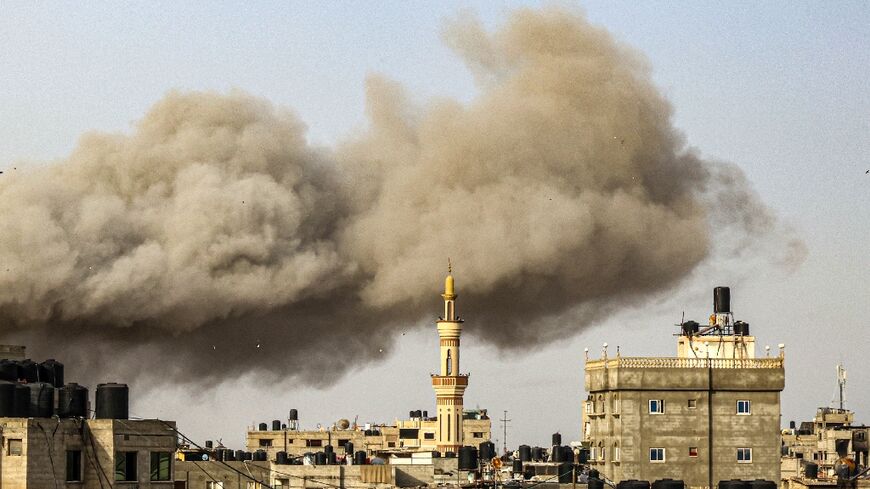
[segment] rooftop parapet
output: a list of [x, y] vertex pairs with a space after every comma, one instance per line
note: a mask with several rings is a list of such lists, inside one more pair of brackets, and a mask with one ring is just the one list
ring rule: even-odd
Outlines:
[[777, 357], [740, 359], [701, 358], [653, 357], [620, 357], [608, 359], [586, 360], [585, 367], [587, 371], [602, 369], [628, 368], [639, 369], [647, 368], [654, 369], [668, 368], [681, 369], [693, 368], [732, 369], [782, 369], [784, 365], [784, 357]]

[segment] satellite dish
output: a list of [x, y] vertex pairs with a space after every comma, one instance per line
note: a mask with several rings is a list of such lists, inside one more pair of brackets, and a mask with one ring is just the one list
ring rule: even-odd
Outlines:
[[350, 424], [349, 420], [345, 419], [339, 419], [337, 423], [337, 427], [342, 430], [345, 430], [349, 428]]

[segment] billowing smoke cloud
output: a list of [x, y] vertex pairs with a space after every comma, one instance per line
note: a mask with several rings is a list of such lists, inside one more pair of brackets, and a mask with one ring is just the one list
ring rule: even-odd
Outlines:
[[[480, 94], [469, 104], [440, 100], [414, 106], [399, 85], [376, 76], [367, 80], [369, 130], [334, 149], [314, 149], [305, 142], [305, 126], [291, 113], [247, 94], [169, 93], [128, 134], [88, 134], [69, 158], [31, 170], [8, 173], [0, 177], [0, 331], [8, 339], [26, 340], [40, 351], [65, 351], [78, 365], [172, 381], [224, 379], [257, 369], [276, 377], [294, 377], [313, 384], [328, 382], [352, 363], [368, 359], [389, 346], [392, 334], [438, 312], [437, 296], [448, 256], [457, 264], [461, 311], [472, 317], [468, 330], [503, 346], [523, 346], [574, 333], [607, 311], [674, 287], [709, 255], [711, 222], [754, 232], [771, 218], [735, 167], [704, 161], [689, 149], [671, 123], [671, 106], [652, 84], [645, 59], [578, 15], [557, 10], [515, 12], [501, 30], [488, 34], [473, 20], [454, 21], [445, 30], [445, 41], [465, 60], [479, 82]], [[140, 361], [116, 364], [123, 354]]]

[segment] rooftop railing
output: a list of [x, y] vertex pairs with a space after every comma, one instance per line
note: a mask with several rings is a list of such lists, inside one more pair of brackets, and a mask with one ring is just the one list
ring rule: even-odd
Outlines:
[[740, 359], [698, 358], [654, 357], [619, 357], [607, 359], [586, 360], [586, 370], [592, 370], [610, 368], [702, 368], [725, 369], [779, 369], [784, 367], [784, 357], [775, 357]]

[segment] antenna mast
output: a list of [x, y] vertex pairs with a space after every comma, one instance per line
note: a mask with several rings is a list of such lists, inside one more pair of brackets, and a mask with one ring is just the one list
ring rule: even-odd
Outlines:
[[507, 409], [502, 412], [504, 417], [500, 420], [503, 425], [503, 453], [507, 454], [507, 424], [512, 420], [507, 418]]
[[839, 395], [839, 409], [844, 411], [845, 401], [845, 393], [844, 391], [846, 383], [846, 371], [842, 364], [837, 364], [837, 372]]

